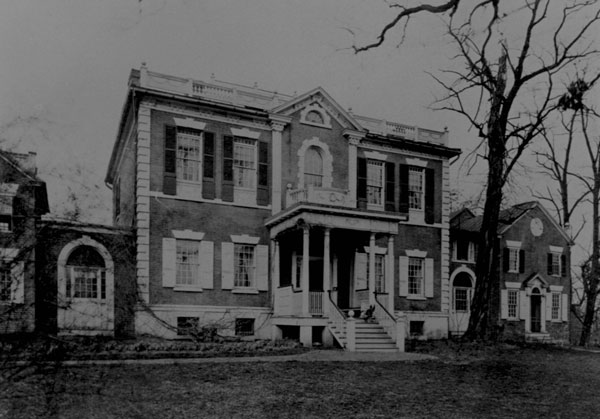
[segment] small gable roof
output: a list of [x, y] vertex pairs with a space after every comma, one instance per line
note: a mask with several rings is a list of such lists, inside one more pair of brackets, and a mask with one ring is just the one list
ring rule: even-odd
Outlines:
[[307, 105], [315, 101], [325, 105], [327, 109], [338, 122], [346, 128], [352, 129], [360, 131], [364, 131], [364, 129], [355, 119], [355, 118], [342, 107], [321, 87], [317, 87], [282, 104], [272, 109], [271, 113], [287, 115], [297, 111], [301, 107], [304, 102], [310, 102]]

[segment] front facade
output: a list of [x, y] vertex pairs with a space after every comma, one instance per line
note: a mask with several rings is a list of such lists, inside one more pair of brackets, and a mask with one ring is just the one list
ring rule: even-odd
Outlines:
[[[492, 287], [492, 303], [493, 323], [504, 338], [562, 342], [569, 342], [569, 321], [571, 296], [570, 253], [571, 240], [542, 205], [536, 202], [526, 202], [501, 211], [498, 237], [501, 254], [499, 282]], [[478, 232], [481, 225], [481, 219], [468, 210], [462, 210], [451, 217], [451, 232], [452, 256], [450, 282], [452, 289], [452, 303], [450, 311], [450, 333], [460, 335], [466, 331], [470, 312], [470, 300], [476, 283], [475, 266]]]
[[129, 91], [106, 180], [114, 188], [114, 224], [136, 228], [137, 291], [141, 301], [134, 326], [138, 334], [148, 333], [173, 338], [188, 325], [215, 325], [230, 333], [266, 338], [296, 336], [304, 343], [330, 343], [334, 338], [343, 346], [355, 331], [351, 317], [372, 306], [378, 322], [393, 335], [402, 319], [402, 333], [441, 338], [447, 336], [450, 298], [449, 277], [449, 229], [448, 174], [449, 160], [460, 152], [447, 146], [447, 134], [354, 115], [343, 109], [320, 87], [297, 97], [214, 81], [208, 83], [153, 73], [144, 68], [131, 74]]

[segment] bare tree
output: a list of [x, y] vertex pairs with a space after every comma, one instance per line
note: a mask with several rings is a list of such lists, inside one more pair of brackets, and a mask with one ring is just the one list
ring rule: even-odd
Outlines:
[[411, 19], [426, 12], [446, 17], [449, 37], [459, 51], [453, 60], [463, 65], [461, 69], [444, 70], [441, 77], [433, 76], [446, 91], [446, 95], [438, 104], [438, 108], [454, 112], [466, 118], [481, 138], [480, 146], [487, 162], [486, 200], [483, 215], [476, 269], [477, 280], [466, 339], [491, 339], [491, 319], [495, 318], [494, 306], [489, 302], [498, 295], [498, 266], [500, 255], [497, 237], [498, 219], [503, 197], [503, 189], [513, 169], [529, 145], [542, 131], [544, 121], [558, 106], [554, 86], [559, 77], [599, 52], [586, 37], [600, 18], [600, 11], [596, 2], [592, 0], [561, 2], [546, 0], [526, 0], [516, 9], [514, 2], [500, 2], [496, 0], [482, 0], [474, 3], [457, 0], [450, 0], [437, 6], [424, 3], [414, 7], [407, 7], [397, 4], [390, 6], [401, 10], [394, 19], [383, 28], [375, 41], [364, 46], [354, 46], [356, 53], [381, 46], [393, 28], [403, 24], [404, 30]]

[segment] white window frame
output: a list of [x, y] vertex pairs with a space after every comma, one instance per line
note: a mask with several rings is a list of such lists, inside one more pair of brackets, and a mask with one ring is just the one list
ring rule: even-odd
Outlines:
[[[475, 262], [475, 244], [473, 241], [469, 240], [461, 240], [459, 239], [454, 241], [453, 252], [453, 260], [455, 261], [468, 262], [472, 263]], [[467, 259], [459, 259], [458, 248], [458, 243], [461, 242], [466, 242], [464, 241], [468, 242], [467, 257]]]
[[[324, 159], [320, 147], [314, 146], [314, 145], [307, 148], [304, 157], [304, 183], [305, 187], [311, 186], [318, 187], [318, 188], [323, 187], [324, 175]], [[316, 160], [310, 158], [311, 154], [317, 156], [320, 160], [317, 164]], [[317, 166], [321, 165], [320, 166], [320, 170], [317, 170]], [[315, 183], [314, 180], [319, 180]]]
[[[507, 320], [519, 320], [519, 315], [520, 303], [519, 299], [520, 297], [520, 293], [519, 289], [507, 289]], [[514, 296], [514, 304], [511, 304], [511, 295]], [[511, 308], [515, 309], [514, 310], [514, 317], [511, 313]]]
[[551, 298], [551, 321], [561, 321], [562, 306], [562, 293], [560, 292], [551, 292], [550, 296]]
[[[234, 189], [244, 191], [251, 191], [255, 192], [257, 188], [258, 153], [257, 140], [252, 138], [235, 136], [233, 142], [233, 167]], [[242, 157], [248, 157], [251, 153], [252, 157], [252, 167], [247, 167], [236, 163], [236, 161], [241, 162], [241, 161], [250, 162], [250, 159], [240, 160], [242, 159], [236, 159], [236, 147], [240, 147], [250, 152], [250, 153]], [[240, 170], [250, 172], [248, 177], [242, 177], [247, 184], [238, 184], [238, 178], [240, 175]]]
[[556, 277], [560, 277], [562, 272], [562, 253], [554, 252], [550, 252], [552, 259], [552, 276]]
[[[367, 162], [367, 207], [370, 209], [382, 210], [384, 208], [385, 186], [385, 162], [378, 160], [372, 159], [368, 159]], [[375, 167], [380, 170], [379, 179], [379, 184], [374, 182], [376, 179], [370, 176], [370, 168], [375, 171]], [[379, 188], [378, 199], [373, 200], [371, 199], [377, 195], [370, 193], [370, 190], [375, 188]], [[374, 202], [378, 200], [380, 202]]]
[[508, 273], [519, 273], [520, 260], [520, 248], [512, 247], [508, 247], [508, 254], [509, 258], [508, 265]]
[[[425, 258], [421, 257], [409, 256], [408, 259], [408, 297], [415, 297], [424, 298], [425, 296]], [[420, 267], [420, 273], [421, 271], [420, 279], [414, 276], [414, 268], [417, 267], [411, 263], [419, 261]], [[411, 280], [414, 284], [415, 279], [417, 279], [418, 292], [412, 292], [414, 288], [411, 291]], [[413, 270], [413, 274], [411, 274], [411, 267]]]
[[15, 194], [9, 193], [0, 193], [0, 216], [9, 220], [7, 221], [0, 221], [0, 233], [8, 233], [12, 232], [13, 228], [13, 201]]
[[[201, 254], [200, 241], [187, 239], [182, 239], [178, 238], [176, 241], [176, 259], [175, 288], [200, 288], [200, 266]], [[195, 251], [195, 261], [188, 262], [187, 260], [183, 260], [183, 250], [186, 250], [189, 260], [189, 250]], [[185, 272], [185, 281], [183, 278]]]
[[[194, 184], [198, 184], [202, 182], [202, 170], [203, 148], [203, 141], [204, 137], [203, 132], [192, 132], [187, 130], [186, 127], [179, 127], [178, 125], [176, 133], [176, 177], [178, 182]], [[198, 151], [197, 155], [192, 158], [185, 158], [180, 155], [180, 148], [182, 148], [184, 140], [197, 142]], [[184, 177], [183, 164], [184, 161], [189, 161], [193, 163], [191, 171], [193, 175], [191, 179]]]
[[[414, 211], [425, 211], [425, 170], [423, 167], [413, 166], [409, 166], [408, 170], [409, 174], [408, 182], [409, 204], [409, 210]], [[413, 176], [410, 174], [418, 174], [420, 177], [420, 181], [415, 181]], [[418, 197], [418, 199], [414, 199], [413, 197]]]
[[[256, 249], [256, 244], [240, 243], [234, 243], [234, 289], [256, 289], [256, 272], [257, 268], [256, 264], [257, 260]], [[243, 275], [249, 274], [249, 278], [247, 278], [247, 284], [245, 284], [246, 280], [245, 278], [241, 284], [240, 283], [242, 272], [242, 268], [239, 257], [243, 254], [241, 252], [242, 249], [245, 255], [251, 255], [252, 261], [252, 266], [243, 266], [248, 270]]]
[[[468, 312], [470, 311], [471, 299], [472, 288], [462, 287], [453, 287], [453, 308], [455, 312]], [[458, 309], [456, 303], [458, 299], [457, 296], [457, 291], [463, 291], [466, 293], [465, 300], [466, 298], [465, 305], [465, 309]], [[462, 297], [461, 300], [462, 302]]]

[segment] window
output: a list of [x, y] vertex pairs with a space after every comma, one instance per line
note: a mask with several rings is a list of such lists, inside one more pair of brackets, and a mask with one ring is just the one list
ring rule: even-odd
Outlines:
[[176, 245], [176, 256], [177, 260], [176, 269], [176, 285], [198, 285], [199, 255], [199, 244], [197, 241], [177, 240]]
[[254, 326], [255, 320], [248, 318], [237, 318], [235, 321], [235, 336], [250, 336], [254, 335]]
[[74, 249], [68, 259], [65, 267], [67, 276], [66, 285], [66, 297], [71, 298], [100, 299], [106, 299], [106, 273], [104, 260], [100, 254], [91, 246], [83, 245]]
[[470, 275], [465, 272], [460, 272], [456, 277], [453, 282], [454, 290], [454, 310], [457, 311], [468, 312], [470, 309], [471, 296], [472, 288], [472, 283]]
[[176, 166], [177, 179], [187, 181], [196, 182], [200, 181], [201, 153], [201, 141], [202, 137], [200, 132], [179, 127], [177, 130], [177, 168]]
[[517, 273], [519, 272], [519, 253], [520, 253], [518, 248], [508, 248], [508, 272]]
[[383, 207], [383, 187], [384, 181], [383, 177], [384, 171], [384, 163], [380, 161], [368, 160], [367, 163], [367, 201], [368, 205], [379, 207]]
[[409, 324], [409, 332], [411, 336], [421, 336], [423, 335], [424, 325], [424, 321], [410, 321]]
[[312, 146], [307, 149], [305, 156], [305, 163], [304, 182], [305, 186], [314, 185], [312, 186], [321, 187], [323, 184], [323, 159], [319, 151], [316, 147]]
[[251, 189], [255, 187], [256, 167], [256, 141], [251, 139], [241, 138], [236, 137], [234, 141], [233, 167], [234, 175], [234, 186], [241, 188]]
[[408, 294], [410, 295], [423, 296], [424, 280], [424, 259], [415, 257], [409, 257], [408, 266]]
[[303, 256], [301, 255], [296, 255], [295, 258], [295, 288], [299, 289], [301, 288], [302, 278], [302, 270]]
[[254, 286], [255, 270], [255, 246], [244, 244], [235, 244], [234, 249], [234, 287], [248, 288]]
[[551, 319], [554, 320], [560, 320], [560, 313], [561, 309], [560, 305], [561, 299], [561, 294], [559, 293], [552, 293], [551, 296], [552, 299], [551, 304]]
[[508, 290], [507, 292], [508, 318], [512, 318], [514, 319], [518, 317], [519, 294], [519, 290]]
[[467, 240], [458, 240], [454, 242], [455, 260], [473, 262], [475, 261], [475, 243]]
[[12, 277], [11, 273], [9, 269], [2, 269], [0, 272], [0, 302], [10, 302], [12, 299], [12, 294], [11, 290], [12, 284]]
[[0, 195], [0, 232], [10, 232], [12, 229], [13, 201], [13, 195]]
[[306, 114], [305, 119], [308, 122], [319, 124], [323, 125], [324, 123], [323, 116], [318, 111], [312, 110]]
[[182, 336], [187, 336], [199, 329], [199, 318], [195, 317], [177, 317], [177, 335]]
[[418, 210], [424, 210], [424, 189], [425, 191], [424, 182], [425, 182], [424, 169], [419, 167], [415, 167], [411, 166], [409, 169], [408, 187], [409, 195], [409, 209]]
[[561, 254], [556, 252], [550, 252], [552, 253], [548, 253], [548, 274], [554, 276], [561, 276], [562, 268]]

